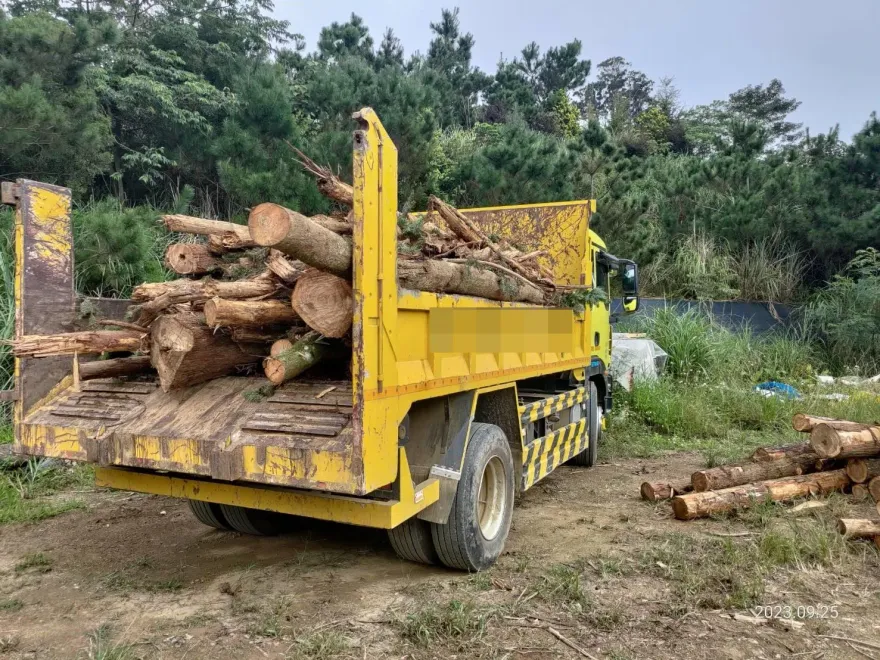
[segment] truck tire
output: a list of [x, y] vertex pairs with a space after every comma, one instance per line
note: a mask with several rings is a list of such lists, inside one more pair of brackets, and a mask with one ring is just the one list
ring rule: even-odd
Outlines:
[[245, 534], [261, 536], [272, 536], [278, 534], [280, 526], [279, 514], [260, 510], [231, 505], [220, 504], [222, 513], [231, 528], [236, 531]]
[[570, 459], [570, 463], [578, 466], [593, 467], [597, 461], [598, 455], [598, 447], [601, 436], [601, 417], [597, 389], [595, 383], [590, 382], [589, 391], [588, 418], [588, 433], [589, 443], [586, 449]]
[[470, 436], [464, 459], [461, 476], [447, 524], [430, 523], [435, 548], [440, 561], [448, 567], [469, 571], [479, 571], [490, 567], [502, 552], [511, 524], [515, 488], [513, 462], [508, 441], [502, 429], [495, 425], [475, 422], [471, 424]]
[[188, 502], [189, 507], [194, 516], [202, 523], [208, 526], [221, 530], [230, 530], [231, 528], [224, 516], [219, 504], [190, 499]]
[[438, 560], [437, 554], [434, 548], [430, 523], [416, 518], [411, 518], [395, 528], [388, 530], [389, 541], [396, 554], [402, 559], [414, 562], [428, 564], [435, 564]]

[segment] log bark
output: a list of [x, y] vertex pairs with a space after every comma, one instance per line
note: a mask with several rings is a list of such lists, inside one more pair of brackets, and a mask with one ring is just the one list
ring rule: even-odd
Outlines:
[[151, 360], [149, 356], [134, 356], [128, 357], [111, 359], [80, 363], [79, 368], [79, 379], [86, 380], [139, 375], [151, 370]]
[[845, 469], [849, 478], [855, 483], [863, 483], [867, 482], [873, 478], [880, 476], [880, 459], [852, 458], [847, 463]]
[[203, 274], [220, 269], [222, 263], [214, 257], [209, 250], [207, 245], [195, 243], [181, 243], [170, 245], [166, 251], [165, 260], [166, 266], [171, 270], [180, 275], [196, 275]]
[[326, 337], [341, 338], [348, 332], [352, 325], [354, 312], [354, 296], [351, 285], [345, 280], [334, 275], [315, 269], [310, 269], [298, 279], [291, 298], [292, 307], [309, 327]]
[[264, 328], [236, 327], [231, 329], [230, 333], [233, 340], [239, 343], [252, 344], [260, 343], [263, 344], [270, 344], [283, 338], [287, 335], [287, 330], [276, 328]]
[[832, 471], [784, 478], [743, 485], [716, 491], [697, 492], [674, 497], [672, 501], [673, 510], [676, 518], [683, 520], [695, 519], [750, 506], [756, 503], [767, 501], [785, 501], [806, 496], [824, 494], [841, 490], [851, 483], [843, 469]]
[[476, 296], [494, 300], [527, 302], [539, 305], [544, 303], [544, 294], [541, 289], [513, 278], [505, 278], [495, 272], [473, 266], [434, 260], [398, 260], [398, 277], [400, 285], [405, 288], [442, 293]]
[[230, 374], [241, 368], [258, 363], [266, 350], [258, 345], [244, 345], [237, 343], [228, 335], [214, 332], [201, 322], [200, 318], [194, 315], [175, 315], [159, 317], [152, 329], [151, 362], [158, 372], [161, 386], [164, 391], [185, 387]]
[[846, 431], [838, 430], [826, 423], [819, 423], [812, 432], [810, 438], [810, 444], [819, 456], [825, 458], [844, 458], [874, 456], [880, 454], [880, 427], [872, 427], [855, 431]]
[[256, 247], [248, 232], [246, 238], [239, 233], [231, 231], [209, 235], [207, 244], [209, 251], [214, 254], [221, 255], [232, 251], [243, 250]]
[[722, 466], [692, 473], [692, 484], [694, 492], [702, 492], [723, 489], [754, 482], [799, 475], [812, 472], [816, 469], [817, 456], [807, 453], [795, 458], [787, 458], [764, 462], [755, 462]]
[[279, 339], [272, 344], [270, 348], [270, 357], [276, 357], [280, 354], [289, 350], [293, 348], [294, 342], [289, 339]]
[[325, 196], [336, 201], [349, 206], [353, 206], [353, 188], [339, 179], [328, 169], [320, 166], [312, 160], [301, 151], [289, 143], [288, 144], [297, 155], [302, 166], [311, 174], [316, 178], [317, 186], [320, 192]]
[[868, 428], [869, 425], [826, 417], [810, 415], [802, 413], [798, 413], [793, 416], [792, 423], [794, 430], [802, 432], [811, 432], [819, 423], [825, 423], [838, 430], [851, 431], [856, 431]]
[[210, 220], [186, 215], [174, 214], [172, 215], [164, 215], [162, 219], [166, 227], [170, 231], [210, 236], [230, 233], [235, 235], [239, 241], [246, 242], [251, 239], [246, 226], [226, 221]]
[[693, 489], [691, 483], [642, 482], [640, 490], [642, 499], [653, 502], [672, 498], [677, 495], [689, 492]]
[[854, 502], [862, 502], [866, 501], [869, 497], [869, 492], [865, 484], [857, 483], [852, 486], [851, 493], [851, 497]]
[[347, 279], [351, 278], [352, 264], [352, 245], [348, 240], [316, 223], [307, 217], [278, 205], [269, 203], [263, 203], [254, 208], [249, 215], [248, 226], [254, 240], [258, 245], [274, 248], [309, 265]]
[[872, 538], [876, 536], [880, 536], [880, 521], [864, 519], [848, 519], [842, 518], [838, 520], [837, 527], [840, 533], [849, 538]]
[[438, 212], [453, 232], [466, 242], [486, 245], [505, 266], [517, 273], [529, 279], [538, 279], [540, 275], [516, 259], [523, 254], [518, 250], [505, 249], [489, 238], [478, 226], [452, 206], [444, 202], [435, 196], [429, 198], [430, 207]]
[[46, 357], [59, 355], [88, 354], [99, 354], [105, 352], [136, 352], [144, 348], [145, 333], [133, 330], [103, 330], [75, 332], [52, 335], [27, 335], [3, 343], [11, 345], [13, 353], [16, 357]]
[[205, 314], [207, 325], [212, 328], [219, 326], [228, 327], [257, 327], [276, 324], [293, 324], [300, 319], [289, 303], [278, 300], [253, 301], [231, 300], [215, 297], [205, 303]]
[[809, 455], [818, 460], [818, 456], [808, 442], [801, 442], [792, 444], [774, 447], [763, 447], [759, 448], [751, 455], [750, 460], [758, 462], [764, 462], [785, 459], [794, 459], [804, 455]]
[[331, 348], [320, 340], [320, 335], [316, 332], [310, 332], [297, 341], [291, 348], [263, 361], [264, 372], [266, 376], [273, 384], [278, 385], [294, 378], [317, 364], [329, 354]]
[[349, 235], [353, 233], [353, 224], [345, 220], [342, 220], [325, 215], [315, 215], [309, 217], [312, 221], [333, 232], [342, 235]]
[[264, 275], [252, 279], [230, 282], [216, 281], [209, 278], [198, 280], [185, 279], [156, 284], [143, 284], [136, 288], [133, 294], [133, 299], [148, 300], [138, 308], [137, 324], [148, 327], [163, 311], [175, 305], [190, 302], [203, 302], [216, 297], [224, 299], [241, 299], [258, 298], [272, 295], [281, 288], [272, 277]]
[[868, 483], [868, 489], [869, 493], [874, 501], [880, 503], [880, 476], [871, 479]]
[[281, 252], [274, 249], [270, 249], [266, 262], [267, 268], [279, 279], [286, 284], [293, 285], [305, 271], [307, 268], [303, 263], [297, 260], [290, 260]]

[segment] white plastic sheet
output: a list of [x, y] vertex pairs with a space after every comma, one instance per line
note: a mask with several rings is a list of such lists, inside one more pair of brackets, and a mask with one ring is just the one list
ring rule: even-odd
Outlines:
[[668, 355], [656, 342], [644, 336], [633, 336], [628, 334], [614, 333], [612, 337], [612, 344], [611, 373], [614, 381], [627, 391], [631, 390], [635, 380], [656, 380], [665, 367]]

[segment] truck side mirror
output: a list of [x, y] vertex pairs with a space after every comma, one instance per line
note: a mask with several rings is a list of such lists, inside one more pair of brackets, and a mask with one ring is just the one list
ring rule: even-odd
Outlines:
[[639, 308], [638, 283], [638, 266], [633, 262], [624, 262], [621, 266], [621, 287], [623, 295], [623, 307], [626, 313], [633, 313]]

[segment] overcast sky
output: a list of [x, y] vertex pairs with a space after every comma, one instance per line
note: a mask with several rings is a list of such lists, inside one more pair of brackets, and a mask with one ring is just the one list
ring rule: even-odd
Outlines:
[[[598, 3], [593, 0], [458, 0], [462, 28], [475, 36], [474, 64], [491, 74], [500, 55], [511, 59], [531, 40], [546, 48], [578, 38], [584, 44], [583, 55], [596, 65], [608, 57], [622, 55], [653, 79], [673, 76], [686, 106], [710, 102], [747, 85], [781, 79], [788, 93], [803, 102], [795, 116], [816, 134], [840, 123], [842, 137], [849, 139], [880, 106], [880, 0], [637, 0]], [[457, 0], [375, 0], [358, 4], [336, 0], [276, 0], [276, 16], [290, 21], [292, 31], [305, 35], [310, 51], [315, 47], [320, 28], [334, 21], [344, 22], [353, 10], [364, 18], [377, 45], [386, 27], [392, 27], [409, 54], [417, 50], [425, 54], [430, 38], [429, 22], [439, 20], [441, 7], [454, 7]]]

